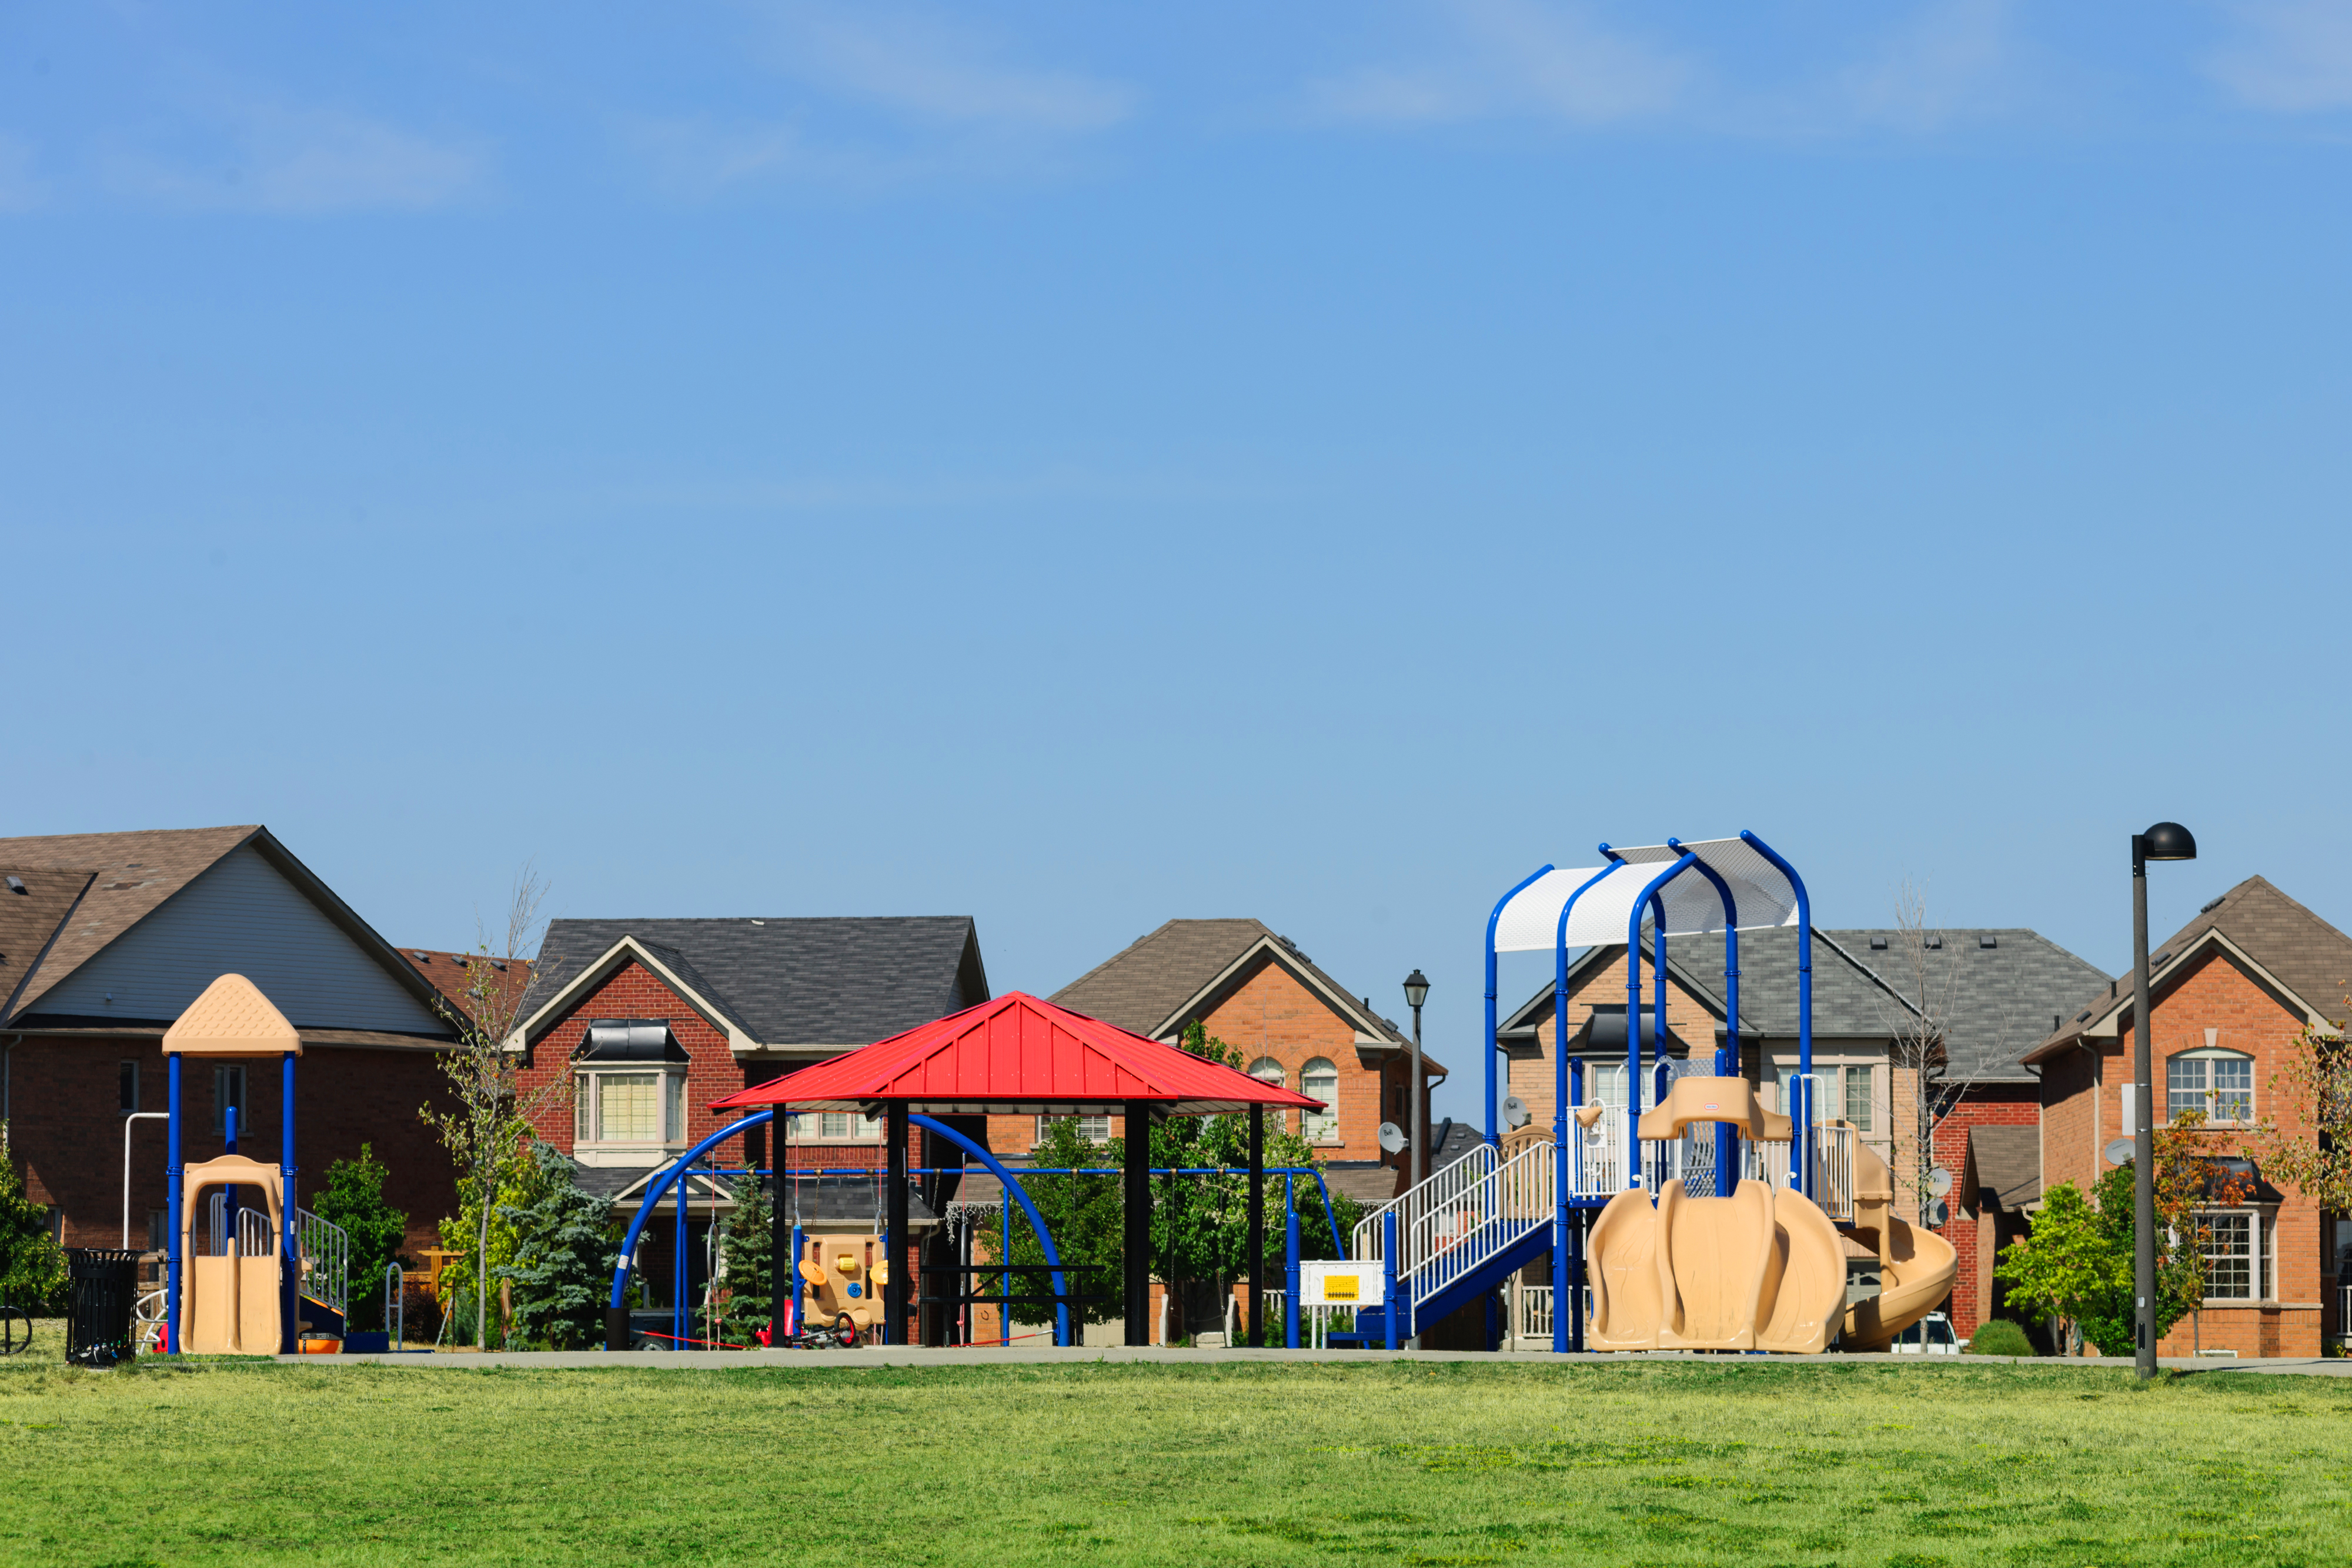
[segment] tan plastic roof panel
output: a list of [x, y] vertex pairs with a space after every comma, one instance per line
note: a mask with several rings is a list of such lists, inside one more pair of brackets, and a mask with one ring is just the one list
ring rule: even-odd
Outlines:
[[1646, 1142], [1675, 1138], [1693, 1123], [1728, 1123], [1740, 1128], [1753, 1140], [1787, 1143], [1793, 1136], [1790, 1118], [1784, 1113], [1765, 1110], [1756, 1097], [1753, 1085], [1743, 1078], [1693, 1076], [1675, 1080], [1664, 1102], [1640, 1115], [1638, 1135]]
[[164, 1033], [163, 1051], [211, 1056], [249, 1057], [302, 1052], [299, 1035], [258, 988], [245, 977], [231, 973], [217, 977]]

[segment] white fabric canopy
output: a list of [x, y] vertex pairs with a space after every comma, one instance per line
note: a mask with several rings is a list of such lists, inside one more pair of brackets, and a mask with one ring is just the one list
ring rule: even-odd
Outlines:
[[[1797, 917], [1796, 892], [1787, 876], [1742, 840], [1734, 838], [1617, 850], [1622, 861], [1577, 901], [1564, 937], [1568, 947], [1580, 947], [1624, 941], [1633, 904], [1652, 879], [1687, 851], [1718, 873], [1733, 894], [1738, 928], [1749, 929], [1794, 925]], [[1597, 866], [1549, 872], [1514, 895], [1504, 906], [1495, 926], [1495, 951], [1551, 951], [1559, 938], [1559, 914], [1570, 896], [1608, 868]], [[1669, 937], [1720, 931], [1727, 924], [1722, 896], [1695, 865], [1660, 890]]]

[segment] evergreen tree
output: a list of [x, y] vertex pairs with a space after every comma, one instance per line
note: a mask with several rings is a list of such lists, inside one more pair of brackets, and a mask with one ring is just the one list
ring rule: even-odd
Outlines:
[[722, 1277], [713, 1287], [718, 1295], [717, 1338], [731, 1345], [756, 1346], [760, 1330], [771, 1324], [772, 1257], [772, 1205], [756, 1176], [744, 1176], [734, 1180], [736, 1208], [726, 1223], [721, 1240]]
[[0, 1303], [39, 1315], [63, 1292], [67, 1278], [67, 1261], [62, 1249], [52, 1234], [48, 1211], [29, 1199], [24, 1176], [13, 1158], [5, 1123], [0, 1123]]
[[383, 1284], [387, 1264], [409, 1261], [401, 1255], [408, 1215], [390, 1206], [383, 1192], [389, 1170], [373, 1156], [372, 1145], [363, 1143], [357, 1157], [335, 1161], [327, 1167], [324, 1189], [312, 1200], [315, 1213], [345, 1230], [349, 1240], [347, 1289], [352, 1325], [383, 1329]]
[[492, 1276], [513, 1281], [514, 1337], [565, 1349], [599, 1343], [618, 1247], [611, 1233], [611, 1206], [607, 1200], [583, 1192], [576, 1183], [572, 1163], [551, 1145], [534, 1142], [512, 1200], [499, 1205], [500, 1226], [511, 1238], [509, 1260], [496, 1266]]

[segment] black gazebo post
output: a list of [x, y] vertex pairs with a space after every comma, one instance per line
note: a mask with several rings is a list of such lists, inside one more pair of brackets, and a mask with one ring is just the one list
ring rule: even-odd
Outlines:
[[891, 1344], [906, 1343], [909, 1278], [908, 1265], [912, 1256], [908, 1186], [909, 1123], [908, 1104], [901, 1100], [887, 1103], [887, 1223], [889, 1229], [883, 1343]]
[[1150, 1106], [1145, 1102], [1128, 1102], [1124, 1107], [1124, 1201], [1125, 1219], [1124, 1343], [1132, 1347], [1150, 1344], [1150, 1301], [1151, 1205], [1150, 1176]]
[[1249, 1284], [1245, 1328], [1248, 1343], [1254, 1346], [1261, 1343], [1261, 1319], [1264, 1281], [1265, 1228], [1264, 1132], [1264, 1105], [1254, 1103], [1250, 1107], [1249, 1165], [1247, 1203], [1247, 1244], [1249, 1258]]

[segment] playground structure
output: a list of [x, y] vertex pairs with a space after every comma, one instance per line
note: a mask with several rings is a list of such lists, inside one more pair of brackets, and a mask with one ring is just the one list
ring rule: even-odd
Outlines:
[[[1958, 1258], [1945, 1239], [1895, 1216], [1892, 1175], [1844, 1122], [1821, 1119], [1811, 1058], [1811, 927], [1809, 898], [1797, 871], [1754, 833], [1618, 850], [1602, 843], [1605, 864], [1570, 871], [1546, 865], [1507, 892], [1488, 917], [1486, 946], [1485, 1142], [1465, 1157], [1363, 1218], [1350, 1243], [1354, 1258], [1381, 1262], [1394, 1285], [1382, 1306], [1359, 1312], [1348, 1343], [1394, 1342], [1484, 1301], [1486, 1345], [1497, 1343], [1495, 1295], [1506, 1280], [1549, 1251], [1554, 1303], [1577, 1303], [1591, 1285], [1591, 1348], [1819, 1351], [1881, 1348], [1942, 1301], [1957, 1272]], [[1551, 1132], [1498, 1127], [1497, 954], [1546, 949], [1555, 956], [1555, 1120]], [[1790, 925], [1798, 928], [1798, 1067], [1786, 1112], [1766, 1111], [1740, 1072], [1738, 932]], [[1570, 1066], [1567, 984], [1570, 951], [1622, 940], [1626, 948], [1626, 1103], [1620, 1114], [1588, 1101], [1580, 1061]], [[1667, 940], [1718, 932], [1725, 941], [1726, 1036], [1708, 1073], [1675, 1077], [1667, 1053]], [[1877, 1260], [1878, 1289], [1851, 1290], [1840, 1228], [1858, 1244], [1867, 1235]], [[1554, 1351], [1587, 1349], [1585, 1314], [1573, 1309], [1550, 1314]], [[1645, 1009], [1641, 991], [1644, 925], [1650, 929], [1653, 997]], [[1595, 1013], [1592, 1042], [1616, 1043]]]
[[[344, 1325], [348, 1240], [341, 1228], [295, 1205], [296, 1061], [303, 1051], [299, 1034], [259, 989], [241, 975], [219, 976], [166, 1031], [163, 1043], [168, 1073], [167, 1183], [170, 1222], [164, 1301], [167, 1347], [172, 1353], [282, 1354], [306, 1336], [341, 1339]], [[233, 1106], [224, 1112], [224, 1155], [184, 1165], [184, 1058], [211, 1059], [278, 1058], [281, 1064], [280, 1159], [274, 1168], [238, 1153], [238, 1116]]]
[[[882, 1343], [902, 1343], [911, 1306], [992, 1302], [1053, 1305], [1056, 1343], [1072, 1343], [1071, 1305], [1082, 1299], [1045, 1222], [1015, 1174], [974, 1139], [940, 1118], [1006, 1113], [1065, 1116], [1113, 1111], [1125, 1118], [1124, 1210], [1126, 1272], [1120, 1297], [1129, 1344], [1149, 1343], [1151, 1197], [1149, 1126], [1164, 1116], [1250, 1113], [1249, 1220], [1253, 1310], [1265, 1294], [1265, 1108], [1319, 1109], [1322, 1103], [1023, 993], [1014, 992], [715, 1102], [713, 1108], [751, 1113], [704, 1139], [650, 1181], [616, 1261], [607, 1312], [607, 1348], [629, 1349], [628, 1278], [637, 1240], [656, 1207], [712, 1148], [790, 1112], [852, 1111], [882, 1116], [886, 1129], [880, 1333]], [[1050, 1294], [968, 1291], [913, 1301], [908, 1194], [910, 1131], [918, 1126], [940, 1147], [982, 1165], [1002, 1182], [1006, 1198], [1023, 1208], [1044, 1250]], [[771, 1322], [779, 1329], [795, 1322], [799, 1284], [794, 1270], [772, 1270]], [[804, 1238], [795, 1230], [773, 1256], [803, 1260]], [[1004, 1273], [1003, 1260], [957, 1273]], [[781, 1233], [786, 1220], [780, 1202], [775, 1221]]]

